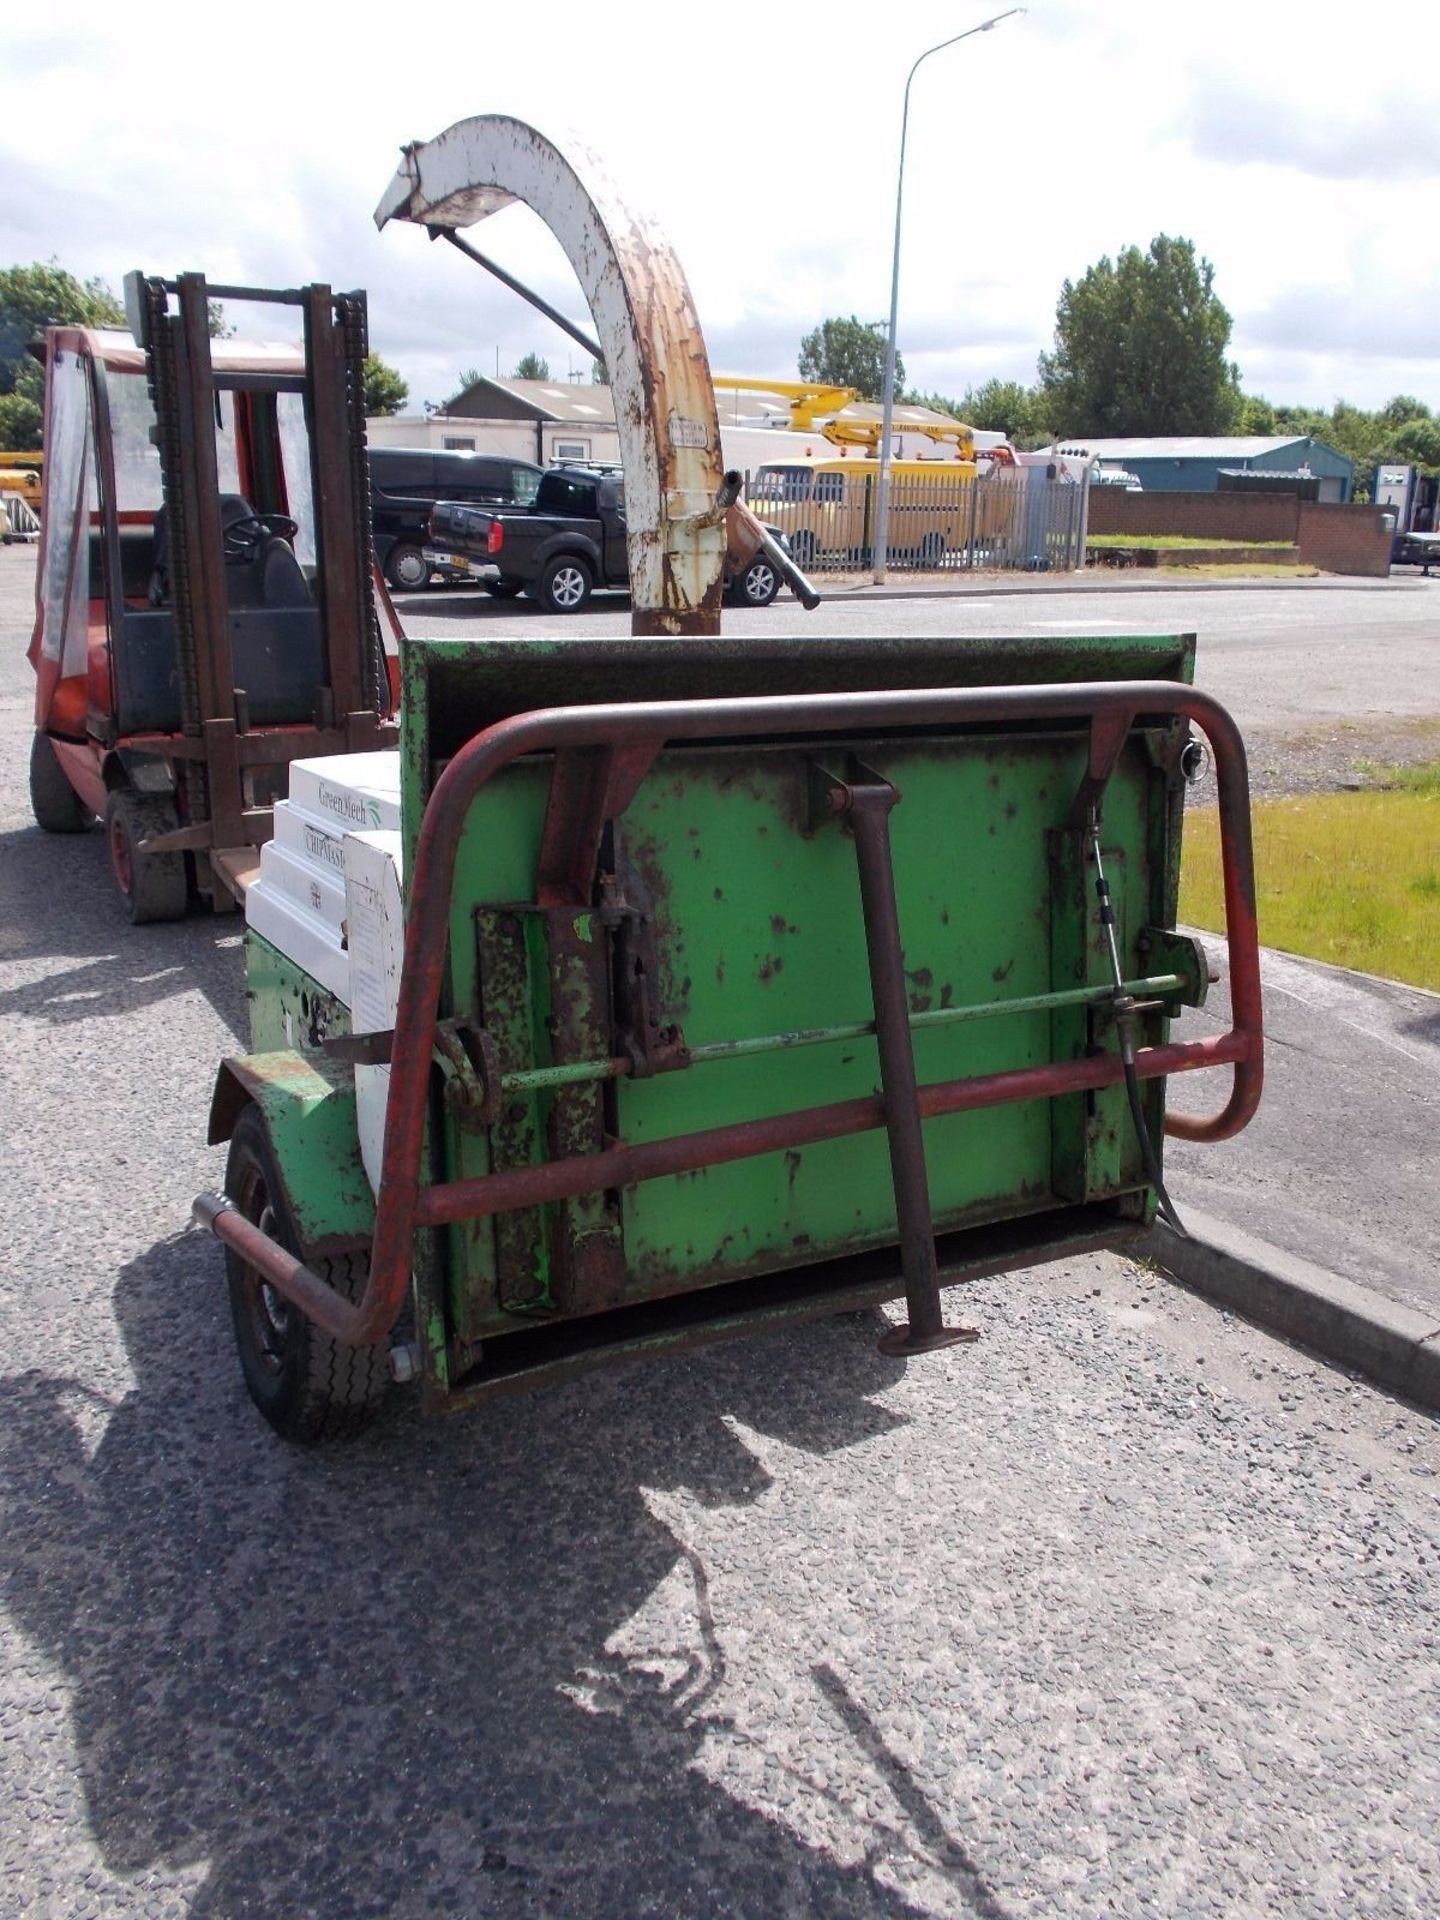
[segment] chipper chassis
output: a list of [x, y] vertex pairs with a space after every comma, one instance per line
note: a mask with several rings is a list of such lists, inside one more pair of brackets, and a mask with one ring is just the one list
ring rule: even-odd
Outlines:
[[[368, 1034], [310, 996], [304, 1037], [223, 1064], [210, 1136], [233, 1143], [226, 1195], [196, 1205], [226, 1247], [241, 1353], [252, 1394], [278, 1430], [300, 1440], [355, 1424], [392, 1374], [419, 1379], [426, 1410], [442, 1411], [621, 1357], [903, 1297], [907, 1314], [885, 1345], [911, 1355], [975, 1336], [945, 1320], [942, 1289], [967, 1278], [1137, 1236], [1163, 1201], [1161, 1133], [1218, 1142], [1245, 1126], [1261, 1095], [1262, 1029], [1245, 752], [1225, 710], [1190, 686], [1194, 639], [723, 642], [718, 636], [721, 462], [704, 349], [678, 266], [662, 242], [529, 127], [482, 118], [410, 151], [381, 209], [443, 230], [525, 197], [565, 241], [600, 324], [625, 445], [636, 639], [610, 645], [586, 641], [403, 642], [401, 752], [405, 938], [392, 1023]], [[1180, 830], [1194, 727], [1207, 739], [1217, 772], [1233, 1018], [1224, 1034], [1174, 1041], [1171, 1019], [1206, 998], [1206, 956], [1175, 928]], [[1209, 1120], [1163, 1111], [1169, 1074], [1228, 1067], [1230, 1096]], [[384, 1085], [383, 1153], [373, 1191], [361, 1155], [363, 1091]]]

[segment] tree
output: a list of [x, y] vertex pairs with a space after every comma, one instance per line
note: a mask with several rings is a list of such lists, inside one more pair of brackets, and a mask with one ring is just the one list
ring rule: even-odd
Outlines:
[[480, 383], [485, 376], [476, 368], [471, 367], [462, 370], [458, 377], [459, 383], [455, 397], [460, 397], [472, 387]]
[[[800, 378], [854, 388], [862, 400], [876, 401], [883, 397], [886, 345], [883, 326], [862, 324], [854, 314], [848, 318], [829, 318], [802, 339], [798, 361]], [[904, 361], [897, 353], [895, 365], [896, 392], [904, 388]]]
[[988, 432], [1001, 432], [1014, 444], [1028, 446], [1031, 440], [1048, 440], [1047, 416], [1048, 406], [1042, 391], [1025, 387], [1017, 382], [992, 378], [977, 389], [968, 389], [960, 406], [961, 415], [972, 427]]
[[1145, 253], [1131, 245], [1113, 263], [1106, 255], [1077, 282], [1064, 281], [1057, 306], [1054, 353], [1040, 355], [1039, 371], [1054, 423], [1065, 436], [1202, 435], [1231, 431], [1239, 415], [1238, 369], [1225, 357], [1231, 333], [1231, 317], [1214, 292], [1212, 264], [1196, 257], [1193, 242], [1160, 234]]
[[401, 411], [407, 401], [409, 393], [408, 385], [396, 370], [388, 365], [379, 355], [372, 353], [365, 358], [363, 374], [365, 414], [370, 417], [395, 415]]
[[897, 403], [909, 406], [923, 407], [935, 412], [945, 413], [959, 420], [968, 422], [969, 416], [964, 412], [962, 403], [938, 392], [927, 392], [919, 390], [901, 391], [897, 390]]
[[1243, 436], [1274, 436], [1277, 432], [1277, 410], [1262, 396], [1241, 395], [1239, 409], [1236, 421], [1236, 431]]
[[1426, 415], [1411, 418], [1395, 430], [1379, 451], [1384, 463], [1411, 465], [1433, 472], [1440, 470], [1440, 422]]
[[1379, 409], [1378, 420], [1383, 427], [1399, 428], [1414, 420], [1426, 420], [1432, 418], [1430, 408], [1418, 399], [1407, 395], [1396, 395]]
[[606, 363], [603, 357], [592, 361], [591, 378], [591, 384], [607, 387], [611, 384]]
[[39, 451], [42, 445], [43, 423], [43, 408], [36, 401], [18, 392], [0, 395], [0, 450], [20, 452]]
[[21, 369], [27, 364], [27, 348], [50, 325], [117, 326], [125, 324], [124, 308], [111, 291], [99, 278], [82, 283], [55, 261], [16, 266], [0, 271], [0, 394], [14, 392]]
[[518, 380], [533, 380], [542, 381], [551, 379], [551, 372], [547, 361], [532, 352], [527, 352], [517, 364], [511, 377]]

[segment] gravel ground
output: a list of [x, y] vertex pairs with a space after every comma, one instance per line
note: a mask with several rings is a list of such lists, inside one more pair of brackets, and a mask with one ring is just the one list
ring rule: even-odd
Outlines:
[[[1360, 721], [1328, 721], [1280, 731], [1253, 724], [1244, 729], [1253, 797], [1260, 799], [1387, 786], [1395, 769], [1440, 762], [1440, 718], [1422, 719], [1379, 715]], [[1208, 771], [1191, 792], [1196, 804], [1214, 804], [1214, 776]]]
[[14, 570], [0, 571], [0, 1102], [0, 1182], [8, 1199], [0, 1289], [0, 1912], [46, 1920], [433, 1920], [433, 1916], [1080, 1916], [1430, 1916], [1438, 1910], [1440, 1426], [1111, 1256], [985, 1281], [951, 1303], [985, 1338], [905, 1367], [876, 1353], [873, 1314], [603, 1375], [424, 1428], [404, 1395], [352, 1446], [300, 1454], [274, 1440], [247, 1402], [232, 1354], [216, 1245], [185, 1225], [190, 1196], [219, 1177], [219, 1156], [202, 1145], [212, 1066], [244, 1026], [236, 932], [222, 920], [131, 930], [110, 899], [99, 837], [47, 840], [30, 825], [23, 792], [30, 711]]

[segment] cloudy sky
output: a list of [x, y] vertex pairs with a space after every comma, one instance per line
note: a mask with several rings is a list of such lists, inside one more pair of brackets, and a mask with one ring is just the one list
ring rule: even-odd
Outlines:
[[[456, 253], [404, 225], [377, 234], [370, 216], [406, 142], [479, 112], [509, 112], [554, 136], [571, 127], [603, 156], [626, 197], [658, 218], [688, 272], [715, 371], [793, 376], [800, 337], [826, 315], [887, 313], [901, 104], [907, 71], [919, 52], [1001, 9], [959, 0], [907, 0], [878, 10], [738, 1], [707, 10], [640, 0], [616, 6], [408, 7], [397, 4], [207, 6], [152, 0], [140, 11], [72, 0], [63, 8], [11, 7], [0, 40], [0, 265], [53, 257], [81, 276], [202, 269], [216, 280], [278, 285], [317, 280], [369, 289], [372, 344], [408, 378], [413, 402], [444, 400], [462, 367], [507, 374], [526, 350], [544, 354], [556, 378], [589, 370], [570, 341]], [[911, 384], [955, 395], [992, 376], [1030, 381], [1051, 335], [1059, 286], [1106, 253], [1164, 231], [1189, 237], [1214, 264], [1246, 390], [1285, 402], [1377, 404], [1401, 391], [1440, 406], [1440, 9], [1433, 0], [1206, 0], [1037, 0], [1027, 13], [927, 59], [913, 82], [907, 156], [899, 340]], [[583, 323], [589, 320], [563, 254], [528, 209], [510, 207], [468, 237]]]

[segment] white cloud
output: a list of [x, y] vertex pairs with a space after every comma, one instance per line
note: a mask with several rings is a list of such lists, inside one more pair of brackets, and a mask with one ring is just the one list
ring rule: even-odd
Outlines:
[[[654, 213], [686, 266], [717, 369], [789, 374], [803, 334], [829, 313], [878, 319], [888, 307], [901, 96], [912, 59], [992, 9], [917, 0], [869, 36], [813, 13], [737, 0], [721, 14], [686, 14], [649, 0], [606, 14], [570, 1], [436, 21], [370, 2], [343, 10], [296, 3], [280, 17], [230, 16], [200, 32], [193, 9], [155, 0], [142, 35], [105, 0], [75, 0], [58, 23], [7, 22], [0, 261], [56, 256], [80, 275], [201, 268], [216, 278], [367, 287], [373, 344], [406, 373], [415, 399], [442, 399], [462, 366], [508, 369], [533, 349], [559, 374], [584, 359], [568, 340], [453, 252], [405, 228], [376, 235], [369, 216], [406, 139], [430, 137], [468, 113], [505, 110], [550, 132], [577, 127], [633, 200]], [[1248, 384], [1277, 400], [1327, 400], [1309, 383], [1322, 376], [1359, 403], [1408, 387], [1440, 403], [1440, 360], [1416, 330], [1435, 277], [1424, 174], [1437, 170], [1433, 6], [1405, 0], [1364, 13], [1330, 0], [1212, 0], [1202, 12], [1152, 0], [1038, 0], [1027, 17], [934, 55], [914, 77], [907, 158], [899, 342], [912, 381], [951, 392], [994, 375], [1029, 380], [1051, 334], [1058, 286], [1100, 256], [1163, 231], [1187, 235], [1216, 266], [1218, 292], [1238, 318], [1233, 350]], [[535, 218], [510, 208], [469, 237], [584, 325], [588, 320], [568, 264]], [[1323, 339], [1301, 324], [1306, 313], [1323, 313]]]

